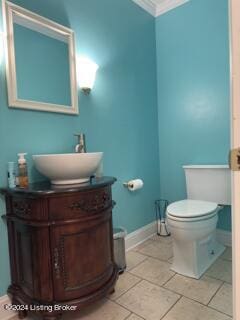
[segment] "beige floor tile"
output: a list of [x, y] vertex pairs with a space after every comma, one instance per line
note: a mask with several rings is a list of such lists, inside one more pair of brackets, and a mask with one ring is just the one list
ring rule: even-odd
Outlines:
[[110, 295], [109, 297], [111, 300], [115, 300], [132, 287], [136, 284], [142, 280], [136, 276], [129, 273], [125, 271], [122, 275], [120, 275], [116, 285], [115, 288], [115, 293]]
[[232, 261], [232, 249], [231, 247], [227, 247], [222, 256], [221, 255], [221, 259], [228, 260], [228, 261]]
[[164, 243], [160, 241], [154, 241], [154, 242], [150, 244], [139, 250], [139, 252], [145, 255], [150, 256], [154, 258], [157, 258], [161, 260], [166, 260], [166, 261], [173, 256], [172, 244], [166, 243]]
[[132, 314], [125, 320], [144, 320], [144, 319], [134, 314]]
[[222, 285], [222, 281], [208, 277], [205, 276], [198, 280], [190, 278], [177, 274], [164, 286], [164, 287], [173, 291], [180, 294], [206, 305], [210, 302], [211, 299], [220, 287]]
[[168, 261], [171, 265], [173, 262], [173, 258], [172, 256], [169, 260], [168, 258]]
[[224, 283], [224, 284], [213, 298], [209, 305], [210, 306], [219, 311], [227, 314], [231, 316], [232, 316], [232, 286], [226, 283]]
[[203, 305], [199, 303], [183, 297], [177, 303], [167, 314], [163, 319], [164, 320], [230, 320], [231, 318], [225, 315]]
[[117, 302], [121, 305], [147, 320], [157, 320], [161, 319], [164, 315], [176, 302], [180, 297], [180, 296], [165, 289], [155, 285], [143, 280], [118, 299]]
[[172, 238], [171, 236], [167, 237], [159, 236], [156, 234], [155, 235], [150, 238], [150, 239], [155, 241], [159, 241], [163, 243], [168, 244], [172, 243]]
[[130, 313], [129, 311], [115, 303], [109, 300], [105, 300], [98, 302], [87, 308], [78, 313], [69, 313], [63, 316], [61, 320], [98, 320], [102, 319], [107, 320], [123, 320], [127, 318]]
[[167, 282], [175, 273], [172, 271], [170, 271], [170, 264], [166, 262], [151, 258], [149, 258], [143, 262], [139, 265], [130, 271], [132, 273], [137, 276], [149, 281], [160, 286]]
[[135, 267], [142, 262], [147, 259], [147, 257], [143, 255], [138, 252], [132, 251], [132, 250], [128, 252], [127, 251], [126, 258], [127, 266], [127, 270], [130, 270]]
[[154, 243], [152, 242], [154, 241], [149, 239], [145, 241], [134, 248], [131, 250], [136, 251], [138, 251], [145, 247], [146, 246], [152, 243]]
[[205, 274], [205, 275], [230, 283], [232, 283], [232, 265], [231, 261], [224, 260], [220, 259], [218, 259], [207, 271]]

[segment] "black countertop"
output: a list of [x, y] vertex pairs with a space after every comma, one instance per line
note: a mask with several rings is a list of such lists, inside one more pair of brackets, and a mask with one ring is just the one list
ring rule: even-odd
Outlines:
[[48, 181], [41, 182], [37, 183], [29, 184], [28, 188], [1, 188], [0, 191], [3, 194], [12, 194], [27, 195], [31, 195], [35, 196], [57, 194], [66, 193], [70, 193], [88, 190], [92, 189], [96, 189], [100, 187], [103, 187], [108, 185], [112, 185], [116, 180], [116, 178], [112, 177], [103, 177], [99, 178], [94, 178], [90, 179], [90, 181], [84, 183], [72, 185], [53, 185]]

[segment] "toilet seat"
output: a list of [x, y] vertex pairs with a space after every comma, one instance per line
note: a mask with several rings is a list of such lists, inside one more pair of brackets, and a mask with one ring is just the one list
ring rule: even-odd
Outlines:
[[187, 221], [191, 222], [196, 221], [208, 219], [212, 218], [213, 216], [217, 214], [217, 210], [218, 206], [216, 203], [212, 202], [196, 200], [192, 200], [188, 199], [187, 200], [183, 200], [175, 202], [171, 204], [167, 207], [167, 216], [171, 219], [177, 221]]

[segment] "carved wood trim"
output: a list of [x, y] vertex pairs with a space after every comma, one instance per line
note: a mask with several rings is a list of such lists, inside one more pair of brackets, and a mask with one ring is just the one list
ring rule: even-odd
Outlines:
[[60, 260], [59, 254], [59, 250], [56, 246], [56, 248], [54, 248], [53, 259], [55, 274], [57, 279], [60, 279], [60, 271], [59, 258]]
[[14, 201], [13, 204], [13, 212], [16, 214], [23, 215], [27, 215], [28, 217], [31, 213], [31, 204], [26, 201], [27, 200], [24, 200], [20, 201]]
[[67, 207], [71, 209], [72, 210], [80, 210], [84, 211], [88, 213], [92, 212], [93, 213], [107, 209], [108, 207], [112, 205], [111, 196], [108, 192], [102, 192], [104, 193], [97, 194], [92, 197], [87, 198], [78, 200], [79, 201], [75, 201], [70, 205]]

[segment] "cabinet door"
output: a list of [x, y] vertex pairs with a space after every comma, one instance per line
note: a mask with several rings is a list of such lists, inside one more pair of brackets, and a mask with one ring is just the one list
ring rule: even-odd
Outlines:
[[13, 278], [14, 284], [21, 288], [24, 293], [30, 297], [32, 297], [40, 301], [51, 301], [53, 295], [50, 262], [50, 255], [49, 232], [49, 228], [41, 228], [29, 226], [23, 222], [11, 222], [12, 227], [10, 231], [10, 226], [9, 224], [10, 240], [15, 245], [11, 245], [14, 257], [10, 260], [15, 261], [16, 265], [14, 267], [14, 280]]
[[94, 219], [87, 219], [78, 223], [52, 227], [51, 231], [52, 243], [53, 267], [54, 287], [55, 299], [59, 301], [69, 300], [79, 298], [94, 292], [104, 286], [111, 277], [113, 272], [113, 248], [111, 210], [100, 214], [95, 215]]

